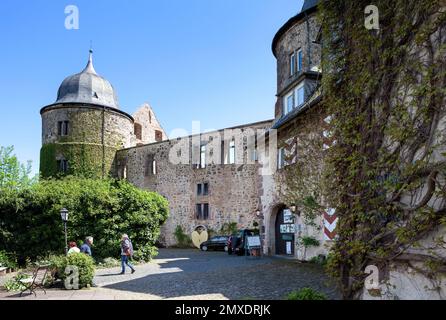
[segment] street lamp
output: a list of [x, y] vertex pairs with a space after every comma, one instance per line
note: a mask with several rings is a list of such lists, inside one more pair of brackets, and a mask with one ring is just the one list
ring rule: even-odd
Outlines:
[[65, 239], [65, 250], [66, 256], [68, 253], [68, 249], [67, 232], [67, 228], [68, 214], [68, 210], [66, 208], [62, 208], [64, 209], [61, 209], [60, 213], [63, 223], [64, 221]]

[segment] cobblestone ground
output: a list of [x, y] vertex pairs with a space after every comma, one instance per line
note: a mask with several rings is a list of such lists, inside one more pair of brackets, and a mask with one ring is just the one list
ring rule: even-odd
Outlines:
[[[39, 294], [38, 299], [197, 299], [284, 299], [289, 292], [305, 287], [311, 287], [316, 290], [323, 292], [331, 299], [340, 299], [339, 293], [329, 281], [320, 266], [300, 263], [293, 260], [265, 257], [258, 259], [234, 256], [230, 256], [223, 252], [201, 252], [197, 250], [161, 249], [159, 255], [150, 263], [136, 266], [136, 274], [119, 275], [120, 268], [103, 269], [96, 271], [95, 282], [99, 287], [88, 290], [69, 291], [63, 290], [50, 290], [47, 295]], [[0, 298], [18, 298], [12, 294], [0, 292]], [[24, 299], [35, 299], [32, 295]]]

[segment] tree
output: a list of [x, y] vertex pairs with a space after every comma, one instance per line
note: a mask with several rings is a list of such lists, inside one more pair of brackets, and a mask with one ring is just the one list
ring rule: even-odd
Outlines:
[[0, 188], [18, 189], [32, 185], [37, 179], [30, 177], [31, 171], [31, 161], [28, 161], [27, 164], [21, 164], [13, 153], [14, 149], [13, 146], [6, 147], [0, 146]]

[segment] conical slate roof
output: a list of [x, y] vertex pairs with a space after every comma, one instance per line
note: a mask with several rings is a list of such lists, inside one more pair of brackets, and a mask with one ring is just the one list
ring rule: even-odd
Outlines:
[[57, 98], [55, 104], [64, 103], [82, 103], [98, 105], [110, 107], [118, 109], [119, 107], [118, 99], [113, 87], [110, 82], [97, 74], [93, 66], [92, 52], [90, 49], [89, 59], [87, 65], [83, 71], [77, 74], [67, 77], [62, 83], [59, 88]]

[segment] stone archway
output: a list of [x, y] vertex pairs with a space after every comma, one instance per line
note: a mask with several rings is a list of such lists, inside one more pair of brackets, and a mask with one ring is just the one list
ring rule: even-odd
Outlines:
[[265, 253], [269, 255], [275, 255], [277, 250], [276, 245], [276, 222], [278, 214], [284, 209], [286, 208], [286, 204], [280, 203], [271, 207], [271, 209], [267, 211], [268, 215], [265, 220], [266, 223], [265, 228], [266, 248]]

